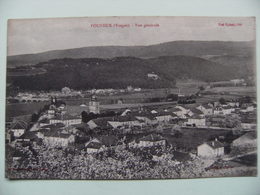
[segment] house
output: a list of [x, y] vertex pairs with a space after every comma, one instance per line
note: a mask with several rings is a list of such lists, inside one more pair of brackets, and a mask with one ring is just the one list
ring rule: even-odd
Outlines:
[[186, 119], [187, 117], [186, 116], [188, 115], [186, 115], [189, 111], [184, 108], [180, 106], [176, 106], [175, 108], [171, 109], [172, 113], [176, 114], [179, 118]]
[[226, 105], [222, 107], [222, 111], [224, 115], [226, 115], [230, 114], [235, 111], [235, 108], [228, 105]]
[[131, 110], [130, 109], [126, 109], [121, 115], [121, 116], [125, 116], [131, 113]]
[[74, 143], [75, 139], [75, 136], [73, 135], [61, 133], [56, 131], [57, 132], [44, 134], [43, 141], [44, 143], [50, 147], [57, 147], [55, 146], [63, 147], [67, 147], [70, 143]]
[[229, 100], [231, 101], [226, 101], [226, 104], [230, 106], [235, 108], [239, 107], [239, 102], [234, 100]]
[[50, 120], [47, 118], [45, 118], [39, 121], [39, 125], [40, 127], [50, 124]]
[[177, 119], [178, 117], [176, 114], [168, 112], [160, 112], [158, 113], [153, 115], [155, 119], [158, 123], [163, 123], [161, 122], [165, 123], [169, 122], [174, 119]]
[[213, 107], [208, 104], [203, 104], [205, 105], [200, 105], [197, 107], [196, 108], [201, 111], [202, 111], [204, 115], [212, 115], [213, 113]]
[[194, 114], [196, 115], [191, 116], [193, 117], [188, 118], [188, 121], [186, 123], [187, 126], [199, 127], [203, 127], [206, 126], [206, 120], [205, 118], [200, 116], [201, 115]]
[[220, 127], [224, 125], [225, 123], [225, 116], [223, 115], [213, 115], [208, 119], [210, 123], [210, 126]]
[[166, 145], [166, 140], [162, 137], [159, 135], [154, 134], [150, 134], [150, 135], [143, 137], [138, 140], [135, 140], [129, 143], [128, 144], [129, 148], [142, 148], [149, 147], [160, 146], [165, 147]]
[[204, 117], [204, 113], [200, 110], [196, 108], [191, 108], [189, 113], [187, 114], [190, 116], [197, 115], [203, 117]]
[[241, 107], [240, 112], [246, 113], [249, 112], [253, 112], [255, 109], [254, 105], [248, 105], [250, 104], [246, 105], [248, 104], [243, 104]]
[[98, 153], [104, 151], [105, 151], [106, 148], [104, 146], [101, 142], [101, 141], [95, 138], [89, 141], [85, 144], [86, 152], [89, 154]]
[[100, 118], [90, 120], [87, 124], [88, 125], [90, 129], [100, 128], [101, 129], [106, 129], [111, 128], [111, 125], [107, 122], [114, 119], [111, 117], [102, 117]]
[[178, 105], [179, 106], [174, 107], [181, 110], [183, 114], [186, 114], [190, 112], [190, 110], [185, 108], [186, 107], [182, 106]]
[[126, 126], [129, 127], [138, 126], [142, 126], [140, 122], [133, 116], [131, 115], [127, 115], [129, 116], [122, 116], [114, 117], [113, 120], [107, 122], [114, 128], [118, 128]]
[[256, 132], [254, 131], [246, 133], [245, 134], [234, 140], [233, 141], [231, 145], [234, 147], [238, 147], [242, 148], [241, 147], [245, 148], [249, 147], [250, 148], [255, 147], [253, 148], [257, 147], [257, 139]]
[[157, 74], [153, 73], [148, 73], [147, 76], [149, 79], [158, 80], [159, 78], [159, 76]]
[[13, 132], [13, 136], [16, 138], [17, 138], [24, 134], [27, 127], [27, 124], [25, 122], [21, 121], [16, 121], [11, 125], [10, 130], [11, 131]]
[[26, 132], [21, 136], [17, 139], [17, 141], [26, 142], [35, 142], [39, 139], [38, 136], [37, 136], [35, 131], [28, 131]]
[[53, 108], [51, 108], [47, 110], [47, 116], [49, 119], [54, 117], [56, 112], [57, 111]]
[[224, 144], [223, 144], [217, 140], [213, 140], [215, 141], [210, 141], [202, 144], [197, 147], [197, 155], [203, 157], [212, 158], [222, 156], [224, 155]]
[[141, 124], [146, 125], [150, 125], [157, 124], [157, 122], [154, 117], [154, 115], [149, 112], [137, 112], [139, 113], [134, 113], [132, 114], [136, 116], [135, 117]]
[[82, 124], [81, 123], [82, 120], [80, 116], [75, 116], [67, 114], [61, 114], [54, 117], [55, 118], [50, 119], [50, 124], [61, 123], [62, 123], [66, 126], [74, 125], [78, 124]]
[[57, 123], [55, 124], [47, 125], [42, 127], [36, 134], [37, 137], [42, 139], [44, 143], [50, 147], [57, 147], [55, 146], [63, 147], [67, 147], [70, 143], [74, 143], [75, 139], [75, 135], [72, 134], [67, 131], [63, 123]]
[[213, 111], [213, 114], [216, 115], [223, 115], [224, 114], [223, 109], [221, 106], [216, 106]]

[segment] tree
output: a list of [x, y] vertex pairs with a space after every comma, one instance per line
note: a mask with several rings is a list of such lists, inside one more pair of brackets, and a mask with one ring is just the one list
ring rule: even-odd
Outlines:
[[219, 101], [220, 104], [226, 104], [226, 100], [224, 98], [220, 98]]
[[241, 122], [239, 116], [235, 115], [230, 115], [232, 116], [227, 116], [225, 119], [225, 126], [228, 128], [234, 128], [239, 127], [241, 126]]
[[39, 118], [39, 114], [35, 113], [33, 113], [31, 117], [31, 122], [37, 122]]
[[167, 100], [168, 101], [178, 101], [178, 94], [170, 94], [169, 95], [168, 94], [166, 98]]
[[205, 89], [205, 87], [203, 86], [199, 86], [199, 90], [202, 91], [206, 90]]

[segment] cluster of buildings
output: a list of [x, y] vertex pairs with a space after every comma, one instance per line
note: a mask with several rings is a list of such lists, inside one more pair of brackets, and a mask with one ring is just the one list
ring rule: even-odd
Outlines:
[[[174, 131], [175, 126], [186, 128], [204, 128], [211, 129], [217, 122], [211, 119], [224, 119], [230, 115], [234, 115], [238, 116], [241, 123], [241, 129], [248, 131], [249, 135], [246, 134], [233, 142], [234, 147], [242, 143], [245, 145], [252, 144], [256, 144], [256, 138], [251, 132], [256, 129], [256, 121], [254, 120], [256, 109], [255, 105], [251, 103], [242, 105], [235, 101], [227, 101], [224, 105], [217, 102], [191, 106], [177, 105], [161, 105], [157, 107], [138, 108], [126, 109], [118, 115], [107, 117], [98, 117], [90, 120], [86, 123], [82, 123], [81, 112], [76, 115], [72, 115], [67, 112], [65, 102], [59, 101], [53, 97], [50, 106], [41, 115], [36, 123], [29, 129], [23, 122], [19, 121], [15, 122], [10, 128], [7, 133], [7, 142], [11, 143], [16, 142], [30, 142], [36, 144], [40, 141], [49, 147], [67, 147], [74, 144], [77, 138], [86, 136], [83, 148], [89, 153], [98, 153], [112, 147], [116, 147], [120, 145], [133, 149], [157, 146], [166, 147], [168, 141], [159, 133], [163, 131], [164, 125], [172, 125]], [[202, 144], [197, 147], [197, 155], [204, 157], [216, 157], [224, 154], [224, 144], [217, 140], [213, 140]], [[88, 107], [88, 111], [96, 115], [100, 114], [100, 105], [95, 96], [92, 96]], [[125, 141], [125, 137], [120, 140], [115, 135], [137, 134], [140, 133], [144, 136]], [[96, 132], [101, 132], [101, 134], [96, 133], [95, 136], [87, 134], [89, 131]], [[162, 131], [158, 131], [158, 127], [162, 127]]]

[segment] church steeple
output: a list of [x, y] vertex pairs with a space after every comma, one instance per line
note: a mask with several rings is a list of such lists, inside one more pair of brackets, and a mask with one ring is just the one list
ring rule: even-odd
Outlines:
[[91, 113], [91, 112], [95, 114], [99, 114], [100, 113], [100, 109], [99, 105], [100, 105], [98, 101], [97, 100], [96, 96], [94, 95], [92, 95], [89, 103], [89, 113]]

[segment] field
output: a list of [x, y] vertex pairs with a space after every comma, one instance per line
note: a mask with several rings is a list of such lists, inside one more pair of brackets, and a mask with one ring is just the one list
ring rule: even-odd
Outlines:
[[[195, 80], [190, 80], [184, 81], [180, 80], [176, 83], [178, 88], [156, 89], [144, 89], [140, 92], [128, 92], [120, 94], [110, 95], [98, 95], [98, 100], [101, 104], [100, 106], [101, 110], [121, 109], [126, 108], [130, 108], [142, 106], [164, 105], [167, 104], [175, 104], [175, 102], [164, 102], [168, 94], [175, 94], [179, 93], [179, 87], [181, 94], [189, 95], [198, 92], [198, 87], [206, 84]], [[196, 99], [196, 103], [197, 105], [214, 101], [218, 101], [220, 98], [229, 99], [235, 99], [242, 96], [250, 96], [254, 98], [256, 97], [256, 87], [239, 87], [218, 87], [207, 89], [206, 88], [205, 93], [211, 93], [209, 94], [204, 94]], [[6, 104], [6, 114], [7, 120], [13, 117], [24, 115], [29, 115], [37, 111], [44, 106], [47, 102], [33, 102], [29, 103]], [[80, 114], [83, 110], [87, 111], [90, 98], [77, 98], [73, 99], [63, 99], [67, 104], [69, 112]], [[159, 98], [163, 102], [158, 102], [158, 100], [150, 101], [154, 98]], [[118, 104], [119, 99], [123, 101], [123, 104]], [[87, 107], [80, 107], [81, 104], [85, 104]], [[190, 106], [194, 107], [193, 103], [192, 105], [185, 105]]]
[[255, 97], [256, 95], [256, 87], [238, 86], [240, 87], [216, 87], [209, 89], [207, 89], [208, 92], [212, 92], [214, 93], [231, 95], [238, 96], [250, 96]]
[[15, 117], [23, 115], [30, 115], [34, 113], [34, 112], [38, 112], [46, 103], [47, 102], [34, 102], [30, 103], [26, 103], [8, 104], [6, 106], [6, 121], [8, 121], [12, 120], [13, 117]]

